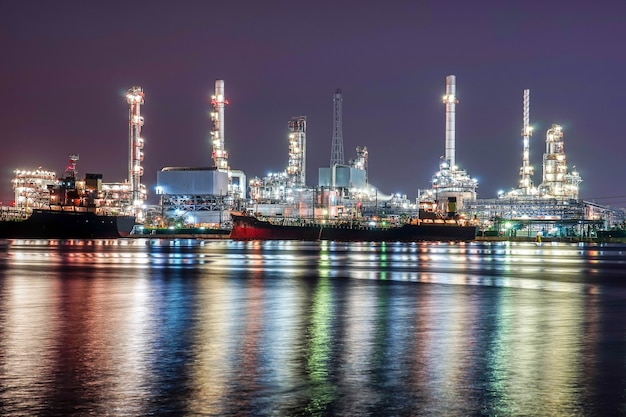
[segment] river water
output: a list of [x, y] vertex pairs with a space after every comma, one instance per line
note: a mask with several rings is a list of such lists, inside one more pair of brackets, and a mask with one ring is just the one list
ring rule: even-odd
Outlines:
[[142, 416], [331, 416], [626, 416], [626, 246], [552, 243], [346, 243], [277, 241], [255, 242], [180, 240], [123, 239], [94, 241], [17, 241], [0, 243], [0, 416]]

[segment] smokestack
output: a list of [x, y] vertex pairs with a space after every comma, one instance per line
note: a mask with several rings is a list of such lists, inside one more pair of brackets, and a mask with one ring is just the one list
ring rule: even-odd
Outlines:
[[454, 169], [455, 165], [455, 105], [459, 102], [456, 98], [456, 79], [455, 75], [450, 75], [446, 77], [446, 93], [443, 98], [443, 102], [446, 106], [446, 126], [445, 149], [445, 160], [449, 165], [450, 169]]

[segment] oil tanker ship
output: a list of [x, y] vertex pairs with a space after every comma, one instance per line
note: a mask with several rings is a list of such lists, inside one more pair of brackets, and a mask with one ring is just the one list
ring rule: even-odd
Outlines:
[[392, 222], [384, 221], [347, 220], [327, 221], [255, 216], [245, 212], [231, 212], [233, 226], [230, 237], [236, 240], [295, 240], [316, 241], [320, 240], [341, 241], [388, 242], [399, 241], [403, 242], [424, 241], [470, 241], [475, 239], [477, 226], [454, 219], [447, 219], [437, 216], [429, 218], [412, 219]]
[[71, 206], [52, 206], [48, 209], [34, 209], [31, 213], [20, 216], [8, 211], [3, 212], [4, 216], [0, 223], [0, 238], [5, 239], [39, 238], [44, 239], [83, 239], [114, 238], [128, 236], [135, 224], [135, 216], [99, 214], [95, 211]]
[[72, 160], [64, 178], [58, 181], [53, 185], [48, 186], [48, 200], [39, 207], [32, 208], [24, 207], [0, 207], [0, 239], [84, 239], [115, 238], [129, 236], [135, 224], [135, 216], [129, 215], [108, 213], [103, 207], [97, 207], [96, 203], [99, 190], [97, 184], [101, 176], [97, 174], [87, 174], [96, 185], [91, 184], [84, 187], [77, 185], [75, 162], [76, 158]]

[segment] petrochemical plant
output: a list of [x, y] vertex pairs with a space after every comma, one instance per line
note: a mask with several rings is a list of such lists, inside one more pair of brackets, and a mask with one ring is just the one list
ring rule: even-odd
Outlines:
[[[368, 151], [366, 146], [356, 147], [355, 157], [346, 163], [344, 157], [342, 108], [343, 98], [340, 88], [333, 95], [333, 128], [329, 166], [318, 168], [317, 184], [312, 186], [306, 177], [307, 116], [294, 116], [287, 122], [288, 134], [287, 164], [284, 170], [248, 180], [243, 170], [230, 168], [226, 147], [225, 120], [227, 101], [224, 80], [216, 80], [211, 102], [210, 146], [213, 165], [204, 167], [166, 167], [157, 172], [158, 206], [147, 206], [147, 190], [141, 179], [143, 175], [144, 143], [141, 133], [144, 122], [141, 111], [145, 96], [142, 88], [135, 86], [128, 90], [126, 100], [129, 106], [129, 131], [128, 180], [118, 183], [104, 183], [100, 174], [87, 174], [85, 180], [77, 185], [96, 193], [98, 206], [113, 213], [131, 214], [147, 226], [193, 226], [228, 228], [231, 210], [242, 210], [276, 216], [328, 218], [394, 216], [415, 217], [426, 211], [439, 211], [476, 222], [484, 236], [594, 236], [596, 232], [624, 224], [624, 211], [579, 200], [579, 186], [582, 180], [575, 168], [569, 169], [565, 152], [563, 127], [555, 124], [546, 132], [546, 144], [542, 162], [542, 182], [536, 187], [533, 181], [534, 170], [530, 160], [530, 141], [533, 131], [530, 121], [530, 90], [523, 91], [522, 158], [517, 187], [489, 199], [477, 198], [478, 182], [456, 164], [456, 76], [448, 75], [443, 102], [445, 106], [445, 154], [440, 158], [438, 171], [433, 175], [428, 188], [419, 190], [416, 199], [410, 199], [405, 195], [385, 194], [372, 185], [368, 176]], [[43, 208], [50, 203], [49, 191], [59, 180], [54, 172], [37, 169], [33, 170], [16, 170], [13, 185], [16, 208]], [[75, 171], [78, 155], [70, 155], [70, 165]]]

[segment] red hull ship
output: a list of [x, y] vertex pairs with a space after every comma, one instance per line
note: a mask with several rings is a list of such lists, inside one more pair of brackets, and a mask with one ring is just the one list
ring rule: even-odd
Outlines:
[[411, 222], [401, 223], [374, 223], [363, 221], [336, 221], [328, 222], [281, 218], [268, 218], [258, 217], [240, 212], [231, 212], [233, 226], [230, 237], [237, 240], [295, 240], [316, 241], [320, 240], [341, 241], [391, 242], [396, 241], [408, 242], [419, 241], [470, 241], [475, 239], [477, 226], [462, 223], [456, 220], [439, 218], [418, 220], [414, 218]]

